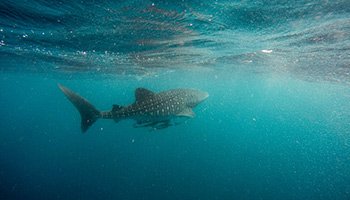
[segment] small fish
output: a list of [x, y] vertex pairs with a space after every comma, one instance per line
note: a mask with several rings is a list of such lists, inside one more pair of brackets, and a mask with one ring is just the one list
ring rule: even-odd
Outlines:
[[58, 84], [58, 86], [66, 96], [78, 110], [81, 116], [81, 128], [82, 132], [86, 132], [90, 126], [100, 118], [105, 119], [112, 119], [116, 122], [125, 119], [132, 119], [136, 120], [137, 127], [152, 127], [155, 129], [159, 129], [166, 128], [171, 125], [170, 120], [177, 117], [182, 117], [193, 118], [195, 115], [191, 109], [209, 97], [209, 93], [203, 91], [192, 89], [174, 89], [156, 93], [144, 88], [137, 88], [135, 91], [135, 97], [136, 101], [130, 105], [127, 106], [113, 105], [111, 111], [99, 111], [90, 103], [85, 99], [62, 85]]

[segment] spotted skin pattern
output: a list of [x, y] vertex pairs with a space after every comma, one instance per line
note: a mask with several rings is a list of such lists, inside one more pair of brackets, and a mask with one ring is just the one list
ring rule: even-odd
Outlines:
[[[159, 93], [156, 93], [141, 101], [137, 101], [129, 106], [124, 107], [117, 111], [102, 112], [102, 118], [111, 118], [116, 119], [129, 118], [138, 120], [143, 118], [149, 121], [156, 121], [162, 119], [162, 120], [176, 116], [186, 109], [194, 107], [197, 103], [196, 102], [203, 100], [196, 95], [198, 92], [197, 90], [187, 89], [178, 89], [174, 90], [171, 90]], [[206, 98], [207, 94], [202, 94], [202, 98]]]
[[100, 112], [91, 104], [85, 99], [62, 85], [58, 86], [72, 103], [73, 103], [80, 113], [82, 118], [81, 126], [83, 133], [99, 118], [108, 119], [112, 119], [117, 122], [124, 119], [132, 119], [136, 120], [137, 124], [146, 124], [146, 126], [163, 127], [168, 127], [170, 119], [177, 117], [194, 117], [193, 108], [209, 96], [207, 92], [193, 89], [174, 89], [156, 93], [144, 88], [136, 88], [135, 95], [136, 100], [132, 105], [124, 106], [114, 105], [111, 111], [106, 111]]

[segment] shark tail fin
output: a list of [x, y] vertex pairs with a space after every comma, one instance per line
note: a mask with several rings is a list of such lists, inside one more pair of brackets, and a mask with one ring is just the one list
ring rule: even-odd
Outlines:
[[72, 103], [77, 109], [79, 112], [81, 116], [81, 130], [83, 133], [87, 131], [89, 127], [101, 117], [101, 112], [99, 111], [91, 104], [85, 99], [72, 91], [69, 89], [59, 84], [58, 85], [58, 86], [65, 95]]

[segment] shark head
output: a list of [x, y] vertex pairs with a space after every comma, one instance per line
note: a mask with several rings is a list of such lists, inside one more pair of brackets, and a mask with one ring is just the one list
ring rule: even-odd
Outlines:
[[187, 106], [191, 107], [195, 107], [196, 106], [200, 103], [207, 99], [209, 96], [208, 92], [192, 89], [186, 89], [186, 100]]

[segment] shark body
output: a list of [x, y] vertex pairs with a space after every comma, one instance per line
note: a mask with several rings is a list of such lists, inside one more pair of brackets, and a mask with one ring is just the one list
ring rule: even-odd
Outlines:
[[193, 89], [174, 89], [156, 93], [144, 88], [137, 88], [135, 91], [135, 102], [127, 106], [113, 105], [111, 111], [99, 111], [90, 103], [84, 98], [75, 93], [69, 89], [61, 85], [58, 85], [61, 90], [77, 109], [81, 116], [81, 128], [82, 132], [86, 132], [91, 125], [100, 118], [105, 119], [112, 119], [117, 122], [124, 119], [132, 119], [136, 120], [137, 127], [142, 127], [149, 126], [158, 129], [165, 128], [171, 125], [170, 120], [176, 117], [184, 117], [193, 118], [195, 114], [191, 109], [206, 99], [210, 95], [206, 92]]

